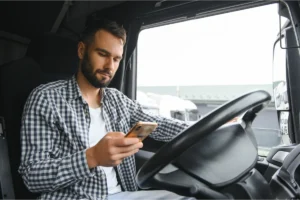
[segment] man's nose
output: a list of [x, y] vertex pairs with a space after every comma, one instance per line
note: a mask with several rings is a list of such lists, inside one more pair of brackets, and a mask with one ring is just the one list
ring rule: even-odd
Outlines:
[[108, 57], [107, 56], [106, 63], [105, 67], [110, 69], [113, 70], [114, 68], [114, 62], [113, 57]]

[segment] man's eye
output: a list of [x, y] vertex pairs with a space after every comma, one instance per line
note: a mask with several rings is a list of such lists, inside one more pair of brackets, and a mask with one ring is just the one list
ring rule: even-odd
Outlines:
[[98, 54], [101, 56], [106, 57], [104, 56], [108, 56], [104, 53], [99, 52]]

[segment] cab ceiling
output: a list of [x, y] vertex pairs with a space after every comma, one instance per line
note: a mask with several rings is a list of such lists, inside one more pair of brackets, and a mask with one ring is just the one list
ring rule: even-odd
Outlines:
[[244, 4], [250, 1], [168, 1], [164, 0], [160, 1], [73, 1], [67, 0], [65, 1], [0, 1], [1, 26], [0, 31], [3, 31], [25, 37], [30, 39], [44, 32], [55, 32], [72, 37], [76, 37], [76, 35], [83, 30], [87, 16], [91, 15], [91, 14], [100, 16], [104, 14], [109, 17], [118, 20], [130, 20], [134, 18], [143, 18], [143, 20], [150, 22], [157, 22], [162, 19], [166, 20], [183, 15], [188, 15], [189, 11], [192, 10], [197, 13], [229, 6], [240, 4]]

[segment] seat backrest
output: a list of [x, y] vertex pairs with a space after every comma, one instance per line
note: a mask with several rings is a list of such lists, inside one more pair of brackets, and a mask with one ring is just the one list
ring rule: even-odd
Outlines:
[[5, 121], [5, 126], [9, 157], [14, 188], [15, 194], [15, 198], [33, 198], [36, 196], [30, 194], [25, 187], [23, 183], [22, 179], [18, 173], [18, 169], [20, 158], [20, 130], [22, 110], [27, 97], [31, 90], [40, 83], [41, 71], [39, 65], [31, 58], [26, 57], [10, 63], [1, 67], [0, 72], [1, 76], [0, 91], [0, 115], [4, 117]]
[[51, 33], [45, 33], [44, 35], [35, 38], [30, 44], [27, 51], [26, 56], [34, 59], [40, 66], [41, 70], [46, 77], [50, 77], [52, 82], [52, 78], [62, 78], [68, 75], [75, 73], [77, 69], [78, 64], [77, 47], [77, 42], [68, 38]]
[[29, 44], [28, 50], [25, 57], [0, 67], [0, 116], [4, 116], [7, 136], [9, 157], [13, 182], [16, 199], [31, 199], [36, 198], [39, 194], [33, 194], [29, 192], [25, 186], [21, 177], [18, 172], [18, 168], [20, 163], [21, 148], [20, 141], [20, 130], [23, 107], [30, 92], [36, 87], [41, 84], [71, 76], [77, 69], [78, 63], [76, 41], [71, 40], [54, 34], [47, 33], [44, 35], [37, 38]]

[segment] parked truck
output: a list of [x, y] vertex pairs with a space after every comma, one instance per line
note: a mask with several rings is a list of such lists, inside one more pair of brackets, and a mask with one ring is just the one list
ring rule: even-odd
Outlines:
[[142, 106], [145, 110], [150, 111], [165, 117], [178, 119], [184, 121], [185, 121], [191, 124], [197, 121], [200, 117], [199, 112], [197, 107], [192, 101], [179, 98], [180, 97], [169, 95], [163, 95], [152, 93], [146, 93], [138, 90], [137, 95], [137, 100]]

